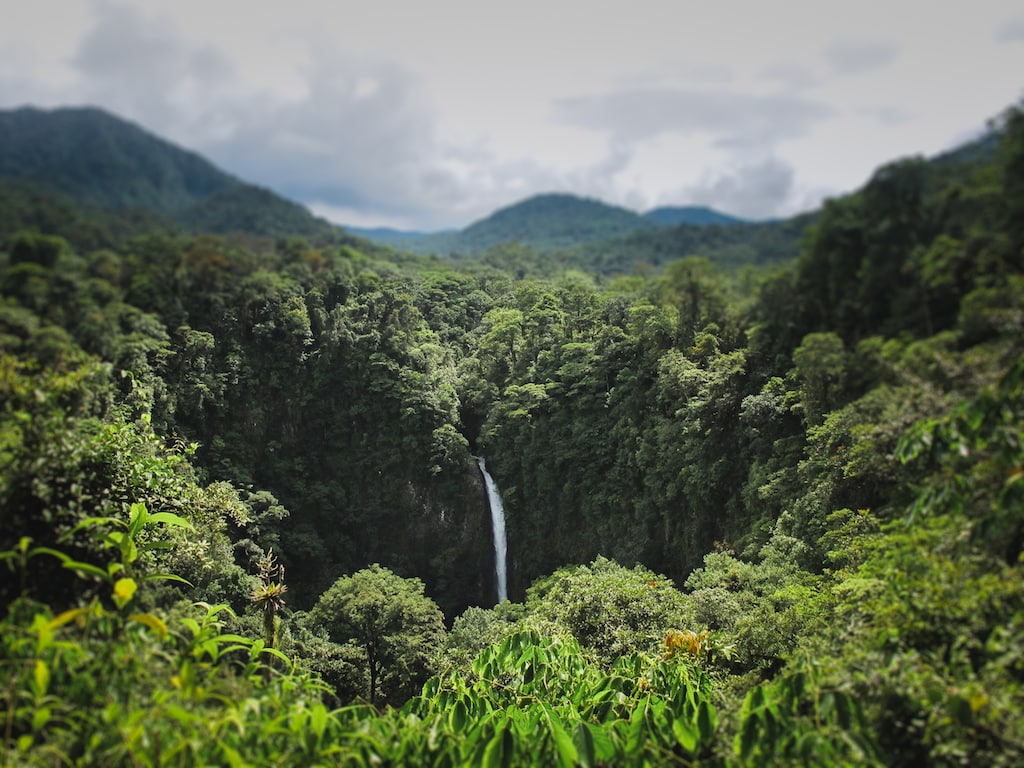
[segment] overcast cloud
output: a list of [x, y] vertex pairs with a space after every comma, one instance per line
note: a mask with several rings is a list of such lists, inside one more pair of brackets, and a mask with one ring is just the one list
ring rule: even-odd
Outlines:
[[568, 191], [643, 210], [659, 205], [707, 204], [736, 215], [763, 218], [795, 213], [862, 184], [878, 165], [908, 154], [939, 152], [979, 132], [987, 120], [1024, 96], [1024, 20], [1015, 1], [975, 0], [970, 5], [894, 0], [839, 5], [799, 0], [782, 5], [734, 1], [714, 5], [678, 0], [642, 0], [615, 4], [578, 0], [525, 0], [504, 6], [465, 0], [376, 3], [318, 0], [269, 3], [235, 0], [0, 0], [0, 107], [98, 104], [206, 157], [247, 181], [274, 189], [342, 223], [431, 229], [465, 224], [540, 191]]

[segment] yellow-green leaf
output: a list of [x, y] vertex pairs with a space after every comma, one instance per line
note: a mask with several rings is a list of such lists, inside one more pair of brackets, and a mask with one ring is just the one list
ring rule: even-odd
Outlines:
[[75, 608], [64, 612], [53, 618], [46, 626], [46, 630], [52, 630], [60, 627], [74, 620], [88, 612], [89, 608]]
[[114, 601], [120, 609], [131, 600], [136, 592], [138, 586], [134, 579], [128, 578], [121, 578], [116, 581], [114, 585]]
[[136, 613], [127, 617], [128, 621], [134, 621], [154, 629], [162, 638], [167, 635], [168, 630], [167, 626], [160, 618], [148, 613]]
[[48, 688], [50, 677], [50, 673], [47, 665], [42, 659], [37, 659], [35, 663], [34, 674], [34, 684], [36, 695], [41, 696], [45, 694]]

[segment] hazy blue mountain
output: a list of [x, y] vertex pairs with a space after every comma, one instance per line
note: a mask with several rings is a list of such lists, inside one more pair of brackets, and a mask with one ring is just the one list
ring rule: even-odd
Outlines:
[[384, 227], [369, 228], [355, 227], [345, 225], [345, 230], [353, 234], [382, 245], [403, 251], [423, 254], [427, 253], [446, 254], [452, 251], [460, 231], [454, 229], [429, 232], [396, 229]]
[[688, 224], [697, 226], [718, 225], [725, 226], [748, 222], [746, 220], [726, 214], [705, 206], [671, 206], [669, 207], [660, 207], [647, 212], [643, 216], [665, 226], [677, 226], [681, 224]]
[[541, 249], [563, 248], [601, 240], [656, 226], [653, 222], [632, 211], [596, 200], [565, 194], [552, 193], [534, 196], [513, 205], [500, 209], [486, 218], [469, 226], [459, 234], [458, 249], [467, 252], [478, 252], [502, 243], [517, 242]]
[[378, 243], [398, 249], [421, 253], [475, 255], [501, 244], [515, 242], [544, 251], [571, 248], [661, 227], [673, 227], [683, 224], [698, 226], [726, 226], [749, 222], [703, 206], [661, 207], [643, 214], [596, 200], [563, 193], [549, 193], [531, 197], [501, 209], [461, 230], [448, 230], [436, 232], [406, 231], [389, 228], [345, 227], [348, 231]]
[[498, 210], [461, 230], [427, 233], [380, 229], [345, 228], [350, 231], [377, 242], [413, 252], [466, 256], [479, 254], [495, 246], [514, 242], [544, 251], [567, 248], [656, 227], [657, 223], [627, 209], [596, 200], [563, 193], [549, 193], [534, 196]]
[[365, 228], [346, 225], [345, 229], [350, 232], [372, 240], [388, 244], [400, 244], [404, 242], [417, 240], [426, 237], [445, 234], [456, 234], [458, 230], [446, 230], [435, 232], [429, 232], [409, 230], [402, 230], [386, 227]]

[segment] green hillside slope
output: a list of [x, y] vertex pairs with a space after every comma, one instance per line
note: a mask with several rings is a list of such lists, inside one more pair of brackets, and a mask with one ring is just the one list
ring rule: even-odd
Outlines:
[[[31, 201], [54, 196], [70, 208], [73, 217], [93, 222], [93, 238], [115, 237], [147, 231], [157, 226], [186, 232], [239, 233], [267, 237], [295, 235], [319, 238], [337, 238], [343, 235], [341, 229], [312, 215], [306, 208], [264, 189], [247, 184], [221, 170], [197, 154], [174, 145], [121, 118], [96, 108], [65, 108], [45, 110], [28, 107], [0, 112], [0, 181], [7, 214], [1, 220], [8, 235], [46, 215]], [[64, 226], [69, 235], [82, 234], [79, 227]]]

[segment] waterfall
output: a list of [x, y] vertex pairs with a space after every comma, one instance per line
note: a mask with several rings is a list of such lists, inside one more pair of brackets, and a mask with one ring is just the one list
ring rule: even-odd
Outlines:
[[501, 498], [494, 480], [486, 469], [484, 458], [480, 456], [476, 460], [484, 479], [486, 488], [492, 520], [493, 536], [495, 555], [495, 570], [497, 585], [497, 597], [498, 603], [508, 600], [507, 589], [507, 567], [506, 563], [507, 547], [503, 506]]

